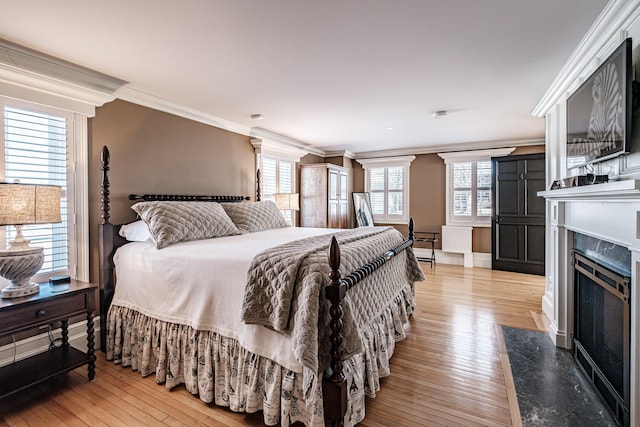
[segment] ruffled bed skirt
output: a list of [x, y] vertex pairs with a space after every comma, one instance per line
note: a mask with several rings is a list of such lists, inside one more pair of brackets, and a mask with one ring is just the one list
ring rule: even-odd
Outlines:
[[[197, 330], [190, 327], [158, 320], [121, 306], [112, 305], [107, 316], [107, 359], [139, 371], [143, 377], [155, 373], [157, 382], [171, 388], [183, 383], [188, 391], [199, 396], [202, 401], [228, 407], [233, 411], [252, 413], [262, 410], [265, 424], [287, 426], [297, 421], [309, 426], [324, 426], [322, 395], [322, 381], [311, 371], [296, 372], [286, 369], [273, 361], [247, 351], [234, 339], [222, 336], [214, 332]], [[396, 342], [406, 337], [403, 326], [408, 320], [414, 309], [413, 285], [408, 285], [371, 325], [361, 329], [363, 352], [344, 362], [344, 370], [348, 383], [348, 405], [345, 426], [355, 425], [365, 417], [365, 396], [374, 397], [379, 388], [379, 379], [390, 374], [389, 361]], [[303, 389], [303, 384], [311, 384], [307, 389]]]

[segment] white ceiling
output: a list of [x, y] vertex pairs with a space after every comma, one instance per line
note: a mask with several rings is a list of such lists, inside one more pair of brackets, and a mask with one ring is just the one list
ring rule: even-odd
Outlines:
[[[428, 147], [477, 142], [544, 139], [544, 120], [530, 114], [602, 9], [607, 0], [174, 0], [44, 1], [40, 0], [3, 1], [0, 14], [0, 37], [129, 82], [128, 88], [246, 127], [260, 127], [325, 151], [346, 150], [358, 153], [380, 150]], [[432, 111], [449, 110], [449, 116], [433, 120]], [[254, 113], [264, 114], [264, 121], [250, 120]]]

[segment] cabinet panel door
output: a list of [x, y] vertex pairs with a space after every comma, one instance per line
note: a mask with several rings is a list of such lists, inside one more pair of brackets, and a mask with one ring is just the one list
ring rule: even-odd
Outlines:
[[329, 204], [328, 227], [331, 228], [342, 228], [340, 222], [340, 217], [339, 215], [340, 211], [339, 207], [341, 206], [337, 203], [331, 203]]
[[344, 202], [344, 201], [348, 201], [348, 175], [345, 173], [340, 173], [340, 182], [339, 199]]
[[329, 201], [337, 201], [339, 197], [339, 181], [338, 172], [333, 170], [328, 170], [328, 177]]

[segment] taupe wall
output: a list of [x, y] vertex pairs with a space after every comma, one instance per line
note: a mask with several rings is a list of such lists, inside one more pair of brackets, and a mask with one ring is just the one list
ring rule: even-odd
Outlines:
[[[445, 201], [446, 197], [446, 171], [443, 159], [434, 153], [417, 155], [410, 168], [410, 216], [414, 219], [415, 231], [440, 231], [442, 226], [446, 221]], [[354, 160], [352, 169], [353, 183], [353, 191], [364, 191], [364, 170], [358, 162]], [[404, 225], [393, 225], [406, 236], [409, 228]], [[428, 247], [420, 242], [416, 242], [416, 247]], [[436, 243], [436, 248], [440, 248], [440, 244]]]
[[111, 170], [109, 174], [111, 185], [111, 223], [122, 223], [136, 219], [130, 208], [132, 203], [127, 200], [128, 193], [137, 193], [246, 195], [255, 200], [255, 154], [248, 137], [123, 101], [117, 100], [97, 109], [96, 116], [89, 121], [89, 208], [91, 280], [97, 280], [98, 263], [97, 230], [100, 219], [100, 190], [101, 172], [99, 166], [100, 149], [106, 144], [111, 152]]
[[[446, 170], [444, 162], [436, 153], [416, 155], [416, 159], [412, 163], [410, 169], [410, 214], [416, 225], [416, 231], [440, 231], [442, 225], [446, 224]], [[491, 227], [474, 227], [472, 239], [473, 244], [472, 251], [477, 252], [491, 253]], [[353, 183], [353, 191], [364, 191], [364, 171], [360, 164], [355, 161], [352, 169]], [[546, 150], [544, 145], [517, 147], [511, 155], [542, 153]], [[407, 226], [396, 226], [402, 233], [407, 234]], [[415, 247], [427, 247], [418, 241]], [[440, 243], [436, 243], [436, 248], [441, 248]]]
[[[89, 121], [89, 207], [91, 280], [97, 280], [97, 225], [100, 221], [100, 181], [99, 156], [102, 146], [107, 145], [111, 153], [111, 223], [121, 223], [133, 220], [135, 216], [126, 197], [131, 193], [241, 194], [255, 197], [255, 154], [248, 137], [123, 101], [117, 100], [97, 109], [96, 116]], [[445, 222], [445, 166], [443, 160], [435, 154], [417, 155], [411, 167], [410, 213], [416, 223], [416, 230], [439, 230]], [[331, 162], [351, 169], [351, 191], [364, 191], [364, 173], [360, 164], [343, 157], [324, 158], [314, 155], [306, 155], [299, 163]], [[474, 252], [491, 252], [491, 228], [474, 228], [473, 247]], [[544, 152], [544, 145], [517, 148], [512, 155]], [[404, 233], [408, 232], [406, 226], [397, 226]]]

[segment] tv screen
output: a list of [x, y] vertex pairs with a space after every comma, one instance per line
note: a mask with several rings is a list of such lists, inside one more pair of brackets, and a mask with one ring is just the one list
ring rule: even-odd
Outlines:
[[631, 122], [632, 81], [631, 68], [631, 39], [627, 38], [567, 100], [567, 168], [574, 168], [613, 157], [626, 152], [629, 141]]

